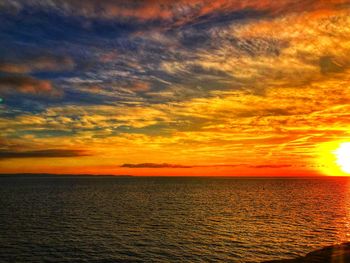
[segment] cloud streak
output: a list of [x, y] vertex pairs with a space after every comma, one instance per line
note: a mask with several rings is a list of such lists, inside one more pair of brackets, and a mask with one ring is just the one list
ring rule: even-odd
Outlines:
[[87, 156], [87, 155], [84, 151], [78, 150], [56, 149], [48, 149], [46, 150], [22, 151], [12, 151], [0, 150], [0, 160], [9, 159], [34, 158], [69, 158], [74, 157]]
[[124, 164], [119, 167], [128, 168], [192, 168], [192, 166], [180, 165], [175, 164], [161, 163], [142, 163], [138, 164]]
[[119, 167], [126, 168], [178, 168], [235, 168], [239, 167], [243, 168], [264, 169], [275, 169], [288, 168], [293, 166], [289, 164], [266, 164], [260, 165], [238, 164], [224, 164], [202, 165], [181, 165], [177, 164], [159, 163], [141, 163], [137, 164], [123, 164]]
[[68, 71], [73, 69], [75, 65], [74, 61], [69, 57], [62, 57], [49, 55], [43, 56], [45, 55], [41, 55], [36, 57], [29, 57], [18, 59], [15, 61], [10, 61], [12, 60], [6, 61], [7, 60], [0, 61], [0, 72], [20, 74], [38, 72], [43, 72]]

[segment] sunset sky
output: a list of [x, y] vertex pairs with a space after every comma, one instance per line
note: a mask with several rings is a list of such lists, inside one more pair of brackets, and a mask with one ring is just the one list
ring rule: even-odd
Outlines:
[[0, 173], [72, 173], [150, 175], [202, 175], [273, 176], [346, 175], [340, 168], [337, 153], [350, 154], [342, 144], [350, 142], [350, 0], [176, 0], [135, 0], [131, 1], [107, 0], [58, 0], [50, 1], [28, 0], [1, 0], [0, 8]]

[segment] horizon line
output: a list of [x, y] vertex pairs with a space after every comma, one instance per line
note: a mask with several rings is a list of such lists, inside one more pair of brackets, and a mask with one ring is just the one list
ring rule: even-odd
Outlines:
[[144, 178], [149, 177], [156, 178], [154, 177], [163, 178], [287, 178], [300, 178], [298, 179], [307, 178], [331, 178], [329, 177], [337, 178], [350, 177], [345, 175], [340, 176], [334, 175], [335, 176], [325, 175], [280, 175], [276, 176], [272, 175], [140, 175], [118, 174], [86, 174], [54, 173], [0, 173], [0, 177], [7, 176], [7, 177], [16, 176], [31, 176], [35, 177], [44, 176], [55, 176], [59, 177], [62, 176], [80, 177], [84, 176], [89, 177], [131, 177], [140, 178], [138, 177]]

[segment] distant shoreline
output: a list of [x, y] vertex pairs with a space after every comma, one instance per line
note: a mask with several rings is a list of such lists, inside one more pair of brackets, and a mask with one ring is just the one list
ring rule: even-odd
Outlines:
[[330, 246], [325, 247], [321, 249], [316, 250], [305, 255], [305, 256], [292, 259], [286, 259], [265, 261], [261, 263], [333, 263], [338, 262], [345, 263], [350, 262], [350, 242], [345, 242], [347, 243], [338, 244]]

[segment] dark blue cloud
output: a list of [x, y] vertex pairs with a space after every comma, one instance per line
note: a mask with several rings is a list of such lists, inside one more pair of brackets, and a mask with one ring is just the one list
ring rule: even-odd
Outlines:
[[[222, 70], [205, 68], [195, 62], [200, 58], [198, 54], [216, 52], [220, 46], [228, 46], [245, 56], [278, 56], [283, 45], [271, 39], [238, 39], [234, 35], [222, 34], [232, 26], [241, 24], [253, 19], [269, 18], [269, 11], [251, 9], [233, 10], [218, 10], [200, 15], [199, 9], [192, 10], [188, 20], [180, 17], [172, 19], [164, 19], [156, 16], [141, 20], [143, 13], [137, 13], [139, 18], [120, 16], [108, 16], [107, 7], [116, 6], [112, 0], [100, 4], [98, 1], [89, 1], [82, 3], [78, 1], [67, 2], [68, 9], [57, 3], [50, 4], [40, 1], [18, 1], [20, 8], [2, 12], [0, 19], [0, 55], [5, 69], [12, 65], [23, 72], [17, 72], [17, 78], [32, 78], [38, 81], [48, 81], [61, 92], [61, 97], [51, 98], [21, 93], [8, 94], [4, 104], [9, 108], [8, 112], [39, 112], [51, 106], [80, 105], [118, 105], [130, 102], [153, 104], [187, 100], [193, 98], [210, 96], [213, 90], [241, 89], [247, 86], [245, 82]], [[59, 67], [47, 67], [42, 63], [34, 67], [43, 56], [54, 58], [59, 62], [64, 58], [72, 63]], [[144, 4], [133, 2], [136, 6], [123, 4], [117, 8], [142, 9]], [[135, 90], [134, 85], [138, 82], [148, 83], [148, 90]], [[163, 68], [165, 63], [182, 65], [171, 72]], [[91, 92], [90, 87], [99, 87], [100, 92]], [[71, 11], [77, 6], [82, 6], [82, 10]], [[163, 92], [169, 92], [166, 97]]]
[[26, 43], [41, 45], [49, 44], [58, 41], [68, 41], [83, 44], [88, 44], [99, 45], [100, 43], [96, 42], [96, 39], [103, 38], [108, 39], [126, 36], [133, 32], [138, 31], [148, 26], [147, 24], [122, 22], [117, 20], [91, 20], [81, 17], [72, 16], [68, 17], [54, 12], [50, 12], [27, 10], [25, 9], [15, 15], [11, 14], [3, 13], [0, 19], [0, 31], [3, 38], [16, 41], [20, 41]]

